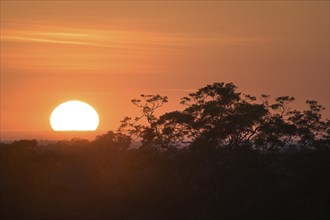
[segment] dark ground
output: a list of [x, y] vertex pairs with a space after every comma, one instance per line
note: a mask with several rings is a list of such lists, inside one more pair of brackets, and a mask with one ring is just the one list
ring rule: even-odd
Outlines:
[[50, 146], [38, 146], [32, 141], [22, 141], [11, 144], [1, 144], [1, 219], [8, 220], [42, 219], [71, 220], [113, 219], [118, 220], [178, 219], [182, 220], [257, 219], [292, 219], [307, 220], [330, 219], [330, 149], [278, 153], [266, 153], [246, 149], [234, 150], [211, 150], [206, 147], [204, 151], [183, 150], [172, 153], [165, 152], [161, 153], [150, 149], [119, 150], [114, 146], [100, 146], [94, 143], [60, 143]]

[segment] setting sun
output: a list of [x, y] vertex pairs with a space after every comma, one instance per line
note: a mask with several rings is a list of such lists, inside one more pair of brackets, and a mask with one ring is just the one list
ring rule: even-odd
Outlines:
[[94, 108], [87, 104], [83, 102], [79, 101], [69, 101], [61, 104], [54, 109], [50, 117], [50, 123], [54, 131], [95, 131], [98, 126], [99, 122], [99, 118], [97, 113]]

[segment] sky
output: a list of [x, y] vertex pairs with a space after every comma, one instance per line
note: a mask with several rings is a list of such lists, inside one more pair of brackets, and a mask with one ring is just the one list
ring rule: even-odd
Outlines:
[[65, 134], [52, 131], [49, 121], [50, 114], [60, 103], [71, 100], [81, 100], [93, 106], [100, 116], [100, 123], [97, 131], [83, 134], [87, 139], [110, 130], [116, 130], [125, 116], [139, 116], [138, 109], [129, 102], [141, 94], [154, 94], [167, 95], [169, 100], [160, 113], [182, 108], [179, 103], [181, 97], [206, 85], [215, 82], [233, 82], [241, 92], [257, 96], [265, 93], [274, 98], [284, 95], [294, 96], [296, 99], [294, 107], [300, 109], [305, 107], [304, 102], [308, 99], [317, 100], [327, 108], [323, 116], [329, 118], [330, 83], [329, 74], [329, 1], [140, 1], [1, 1], [1, 140], [33, 138], [40, 139], [60, 139], [82, 134]]

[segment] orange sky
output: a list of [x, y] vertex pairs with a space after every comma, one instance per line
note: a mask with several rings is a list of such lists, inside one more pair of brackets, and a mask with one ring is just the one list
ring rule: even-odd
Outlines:
[[103, 1], [1, 1], [1, 140], [26, 138], [59, 139], [65, 137], [52, 131], [49, 122], [49, 117], [53, 109], [62, 102], [73, 99], [85, 101], [94, 107], [99, 113], [100, 123], [98, 131], [88, 134], [91, 136], [111, 130], [115, 130], [124, 116], [136, 116], [137, 110], [129, 101], [143, 93], [157, 93], [170, 96], [169, 103], [164, 107], [164, 111], [174, 110], [179, 107], [179, 98], [209, 83], [218, 82], [233, 82], [238, 86], [240, 91], [254, 95], [265, 93], [273, 96], [290, 95], [296, 97], [296, 105], [299, 109], [307, 98], [317, 100], [327, 108], [325, 116], [329, 116], [329, 1], [323, 1], [239, 1], [233, 2], [219, 1], [187, 1], [173, 2], [127, 1], [123, 2]]

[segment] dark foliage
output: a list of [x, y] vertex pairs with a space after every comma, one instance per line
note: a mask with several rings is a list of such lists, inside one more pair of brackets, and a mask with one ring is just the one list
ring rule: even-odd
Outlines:
[[[240, 95], [233, 84], [216, 83], [205, 87], [182, 99], [185, 109], [156, 116], [155, 111], [168, 101], [166, 97], [149, 95], [142, 96], [142, 100], [133, 100], [134, 104], [140, 108], [142, 114], [134, 119], [125, 118], [120, 129], [121, 133], [110, 132], [99, 136], [93, 141], [76, 138], [69, 141], [59, 141], [55, 144], [40, 146], [36, 140], [26, 140], [16, 141], [10, 144], [1, 143], [0, 218], [7, 220], [106, 220], [110, 219], [127, 220], [168, 220], [177, 219], [181, 220], [280, 219], [330, 219], [330, 162], [329, 121], [322, 121], [320, 111], [324, 108], [313, 101], [308, 101], [308, 109], [302, 112], [290, 109], [288, 104], [295, 99], [287, 96], [278, 98], [271, 104], [268, 96], [264, 95], [259, 99], [249, 95]], [[133, 137], [142, 141], [141, 147], [137, 148], [130, 147]], [[146, 123], [142, 123], [141, 119], [146, 119]]]
[[[321, 113], [324, 108], [315, 101], [306, 101], [308, 108], [302, 112], [290, 108], [289, 104], [294, 101], [294, 97], [284, 96], [277, 98], [271, 103], [268, 95], [263, 95], [258, 99], [253, 96], [236, 92], [237, 87], [232, 83], [215, 83], [204, 87], [182, 99], [181, 103], [187, 107], [182, 111], [173, 111], [157, 117], [155, 111], [168, 101], [166, 96], [154, 95], [141, 95], [142, 99], [133, 99], [132, 103], [141, 109], [142, 115], [133, 119], [127, 116], [123, 121], [118, 131], [142, 142], [142, 147], [151, 147], [160, 150], [174, 150], [183, 144], [188, 144], [192, 147], [202, 147], [226, 148], [230, 149], [243, 146], [249, 148], [276, 152], [290, 150], [309, 149], [317, 147], [319, 142], [329, 142], [329, 121], [322, 120]], [[141, 123], [141, 119], [145, 119], [145, 123]]]

